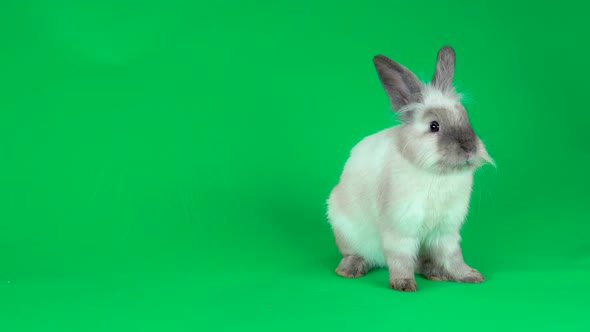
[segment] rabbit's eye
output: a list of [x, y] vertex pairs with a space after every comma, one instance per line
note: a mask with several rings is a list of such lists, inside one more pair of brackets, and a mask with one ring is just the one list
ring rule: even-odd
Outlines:
[[439, 130], [439, 126], [438, 122], [434, 121], [430, 123], [430, 128], [431, 132], [438, 132]]

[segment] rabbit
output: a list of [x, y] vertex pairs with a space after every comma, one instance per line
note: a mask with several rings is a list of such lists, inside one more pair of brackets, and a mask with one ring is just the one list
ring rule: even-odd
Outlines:
[[327, 216], [342, 258], [336, 269], [338, 275], [349, 278], [361, 277], [374, 268], [387, 267], [389, 272], [389, 284], [392, 289], [406, 292], [417, 291], [415, 272], [431, 280], [445, 280], [469, 283], [479, 283], [484, 281], [482, 274], [465, 263], [460, 245], [460, 231], [468, 211], [475, 170], [486, 163], [495, 166], [482, 141], [473, 130], [465, 108], [453, 85], [456, 54], [451, 46], [443, 46], [438, 52], [434, 76], [429, 84], [423, 83], [407, 68], [383, 55], [376, 55], [373, 60], [380, 81], [401, 124], [366, 137], [354, 146], [346, 162], [338, 183], [332, 190], [327, 201]]

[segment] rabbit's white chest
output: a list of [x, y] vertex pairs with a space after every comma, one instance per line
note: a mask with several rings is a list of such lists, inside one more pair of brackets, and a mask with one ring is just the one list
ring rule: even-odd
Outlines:
[[471, 174], [460, 174], [451, 176], [413, 177], [400, 177], [392, 181], [392, 203], [389, 207], [387, 217], [383, 222], [392, 224], [390, 226], [406, 234], [420, 237], [424, 236], [436, 228], [443, 226], [456, 227], [461, 225], [468, 209], [472, 180]]

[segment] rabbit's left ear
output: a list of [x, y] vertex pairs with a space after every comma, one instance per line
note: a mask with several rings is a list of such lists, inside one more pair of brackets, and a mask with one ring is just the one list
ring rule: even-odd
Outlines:
[[435, 72], [432, 81], [432, 85], [439, 89], [444, 91], [452, 89], [452, 83], [454, 75], [455, 67], [455, 61], [456, 57], [455, 52], [453, 48], [449, 46], [445, 46], [440, 49], [438, 53]]
[[400, 112], [403, 108], [405, 106], [412, 102], [420, 99], [423, 88], [423, 84], [419, 80], [409, 69], [383, 55], [376, 55], [373, 59], [379, 78], [386, 92], [390, 99], [392, 105], [396, 112]]

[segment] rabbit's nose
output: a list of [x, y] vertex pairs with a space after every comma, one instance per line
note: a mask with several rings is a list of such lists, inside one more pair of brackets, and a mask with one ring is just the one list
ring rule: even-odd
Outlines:
[[474, 152], [476, 148], [476, 145], [474, 141], [470, 140], [459, 140], [459, 142], [458, 142], [461, 149], [468, 154]]
[[468, 154], [472, 154], [473, 150], [473, 146], [472, 148], [471, 144], [464, 144], [464, 143], [460, 145], [461, 149]]

